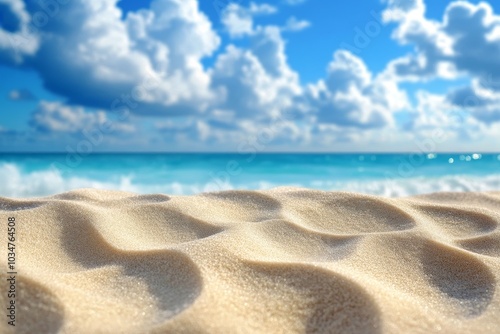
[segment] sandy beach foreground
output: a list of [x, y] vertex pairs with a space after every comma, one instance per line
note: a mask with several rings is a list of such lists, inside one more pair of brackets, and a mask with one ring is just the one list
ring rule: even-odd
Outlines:
[[[384, 333], [499, 333], [500, 322], [500, 193], [445, 193], [398, 199], [391, 199], [347, 193], [332, 193], [300, 189], [280, 188], [263, 192], [236, 191], [189, 196], [141, 195], [113, 191], [81, 190], [41, 199], [0, 199], [2, 252], [0, 262], [2, 268], [0, 303], [2, 311], [0, 333], [14, 332], [8, 322], [10, 300], [15, 300], [16, 333]], [[9, 217], [15, 218], [15, 298], [9, 297], [11, 275], [7, 274]]]

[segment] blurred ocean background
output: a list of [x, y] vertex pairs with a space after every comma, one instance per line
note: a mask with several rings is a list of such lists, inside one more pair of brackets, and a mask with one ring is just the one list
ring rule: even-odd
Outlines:
[[129, 191], [139, 193], [161, 193], [179, 195], [233, 189], [267, 189], [280, 186], [304, 187], [322, 190], [350, 191], [394, 197], [445, 191], [484, 191], [500, 189], [500, 154], [455, 154], [449, 153], [433, 154], [255, 154], [95, 154], [83, 157], [60, 154], [0, 154], [0, 196], [11, 197], [27, 197], [51, 195], [75, 189], [88, 187]]

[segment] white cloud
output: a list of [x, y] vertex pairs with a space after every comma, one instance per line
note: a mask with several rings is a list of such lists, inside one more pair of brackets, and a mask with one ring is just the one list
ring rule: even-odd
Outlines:
[[462, 106], [457, 106], [453, 103], [444, 95], [434, 94], [424, 91], [418, 91], [416, 95], [417, 99], [417, 103], [412, 116], [413, 118], [409, 128], [419, 144], [423, 147], [435, 149], [428, 151], [443, 151], [443, 148], [450, 148], [453, 150], [465, 150], [468, 145], [472, 148], [480, 143], [484, 149], [489, 149], [492, 145], [491, 140], [495, 141], [499, 137], [498, 132], [494, 133], [500, 128], [500, 124], [494, 125], [488, 125], [481, 121], [469, 108]]
[[392, 35], [396, 40], [402, 44], [414, 44], [416, 49], [416, 54], [394, 60], [389, 66], [401, 79], [411, 80], [415, 81], [424, 79], [428, 79], [443, 73], [447, 73], [441, 76], [454, 77], [453, 68], [453, 63], [449, 61], [454, 52], [453, 48], [453, 40], [443, 29], [443, 23], [425, 18], [426, 7], [423, 0], [389, 0], [388, 9], [383, 12], [383, 19], [387, 22], [397, 22], [398, 26], [395, 30]]
[[310, 141], [310, 137], [312, 133], [310, 125], [302, 126], [292, 121], [283, 119], [272, 122], [260, 122], [253, 119], [247, 119], [241, 120], [237, 123], [230, 122], [226, 119], [220, 119], [216, 117], [208, 120], [190, 120], [182, 122], [167, 121], [159, 123], [155, 126], [163, 136], [164, 141], [169, 142], [185, 142], [198, 143], [198, 145], [210, 144], [229, 145], [234, 150], [238, 150], [242, 153], [247, 153], [257, 151], [264, 151], [282, 144], [288, 145], [292, 143], [299, 145], [303, 145]]
[[250, 35], [254, 33], [254, 16], [263, 15], [269, 15], [277, 12], [277, 8], [267, 4], [257, 4], [253, 2], [247, 8], [235, 3], [231, 3], [226, 7], [222, 13], [222, 21], [231, 37], [241, 37], [246, 35]]
[[[222, 22], [231, 38], [247, 38], [236, 46], [230, 42], [218, 53], [213, 66], [206, 69], [201, 63], [221, 47], [221, 39], [213, 29], [210, 21], [199, 9], [197, 0], [153, 0], [150, 8], [128, 13], [124, 19], [116, 0], [73, 1], [59, 7], [58, 12], [50, 16], [46, 24], [34, 27], [40, 8], [35, 2], [0, 0], [0, 7], [6, 18], [0, 30], [0, 64], [35, 69], [48, 89], [68, 99], [63, 103], [42, 102], [32, 119], [32, 124], [39, 132], [74, 133], [110, 120], [103, 111], [89, 112], [87, 106], [104, 110], [126, 108], [139, 115], [174, 116], [185, 117], [187, 121], [169, 120], [156, 127], [167, 139], [169, 131], [178, 140], [230, 142], [254, 134], [271, 123], [282, 112], [293, 114], [297, 119], [279, 124], [276, 137], [305, 142], [326, 138], [331, 142], [361, 142], [369, 136], [376, 139], [375, 129], [396, 129], [395, 112], [412, 111], [411, 129], [417, 136], [440, 126], [457, 136], [471, 136], [474, 131], [486, 131], [483, 125], [500, 121], [500, 18], [487, 3], [473, 4], [464, 1], [454, 2], [449, 5], [442, 20], [433, 20], [426, 17], [424, 0], [386, 0], [388, 7], [383, 16], [385, 21], [397, 23], [393, 36], [399, 43], [415, 46], [413, 54], [392, 61], [382, 73], [372, 73], [362, 59], [346, 51], [336, 51], [325, 78], [307, 86], [300, 85], [299, 75], [288, 63], [282, 32], [305, 30], [311, 23], [293, 16], [282, 26], [263, 26], [254, 23], [256, 16], [277, 13], [277, 8], [268, 4], [251, 3], [245, 7], [231, 2], [222, 13]], [[469, 76], [473, 85], [451, 91], [447, 96], [421, 92], [416, 95], [417, 103], [412, 107], [405, 92], [398, 85], [405, 81], [426, 81], [438, 78], [453, 80], [460, 76]], [[448, 122], [445, 110], [464, 110], [468, 116], [465, 130]], [[20, 100], [23, 94], [20, 90], [11, 92], [10, 98]], [[133, 131], [128, 123], [123, 123], [123, 132]], [[297, 4], [304, 1], [288, 0], [287, 4]]]
[[[67, 97], [71, 102], [93, 107], [109, 109], [115, 99], [119, 99], [124, 95], [132, 95], [137, 105], [134, 112], [146, 114], [178, 114], [201, 111], [215, 97], [209, 89], [210, 80], [201, 63], [202, 58], [209, 55], [218, 48], [220, 40], [207, 17], [199, 11], [197, 0], [154, 0], [151, 4], [151, 9], [130, 13], [123, 22], [121, 12], [116, 5], [118, 0], [102, 0], [90, 1], [76, 0], [64, 5], [60, 5], [59, 9], [37, 33], [39, 43], [32, 52], [21, 52], [24, 56], [16, 60], [38, 71], [46, 87], [54, 92]], [[23, 20], [34, 19], [40, 9], [37, 4], [31, 3], [22, 12], [29, 17]], [[4, 51], [0, 57], [3, 62], [10, 52]], [[155, 83], [151, 85], [142, 84], [145, 82]]]
[[227, 7], [222, 13], [222, 21], [231, 37], [239, 37], [253, 33], [253, 18], [250, 12], [244, 8], [234, 3], [230, 3]]
[[311, 26], [310, 22], [306, 20], [299, 20], [295, 17], [291, 16], [287, 21], [283, 29], [285, 31], [300, 31], [305, 29]]
[[312, 113], [316, 114], [319, 122], [336, 124], [341, 126], [363, 128], [383, 127], [394, 124], [393, 113], [409, 107], [409, 103], [405, 93], [399, 89], [395, 80], [384, 73], [378, 76], [374, 77], [360, 58], [347, 51], [337, 51], [328, 68], [328, 75], [326, 80], [321, 80], [316, 84], [309, 87], [307, 96], [306, 105]]
[[34, 130], [49, 134], [58, 133], [78, 134], [85, 130], [104, 128], [115, 133], [131, 133], [135, 131], [135, 127], [128, 123], [121, 121], [114, 121], [110, 120], [104, 111], [91, 112], [87, 112], [81, 107], [70, 107], [58, 102], [53, 102], [41, 101], [38, 107], [31, 116], [30, 124]]
[[214, 88], [224, 91], [225, 98], [223, 102], [216, 105], [216, 109], [228, 111], [241, 118], [267, 118], [291, 106], [293, 98], [301, 92], [297, 73], [290, 68], [287, 62], [285, 51], [285, 45], [278, 27], [260, 27], [251, 38], [251, 47], [246, 50], [230, 45], [225, 52], [219, 56], [214, 67], [211, 72]]
[[9, 65], [16, 65], [21, 64], [28, 58], [34, 55], [38, 49], [40, 44], [40, 39], [35, 25], [25, 7], [25, 2], [13, 0], [0, 0], [0, 12], [2, 12], [4, 21], [0, 27], [0, 63], [5, 63]]
[[423, 0], [390, 0], [388, 9], [384, 13], [385, 20], [398, 22], [398, 26], [393, 35], [395, 39], [404, 44], [413, 44], [415, 48], [415, 54], [395, 60], [389, 65], [389, 69], [402, 80], [422, 81], [434, 78], [455, 79], [459, 75], [465, 75], [473, 79], [473, 86], [451, 91], [448, 98], [451, 107], [460, 107], [470, 111], [473, 116], [485, 122], [500, 121], [500, 56], [500, 16], [494, 14], [492, 7], [487, 3], [472, 4], [466, 1], [454, 2], [448, 5], [442, 21], [431, 20], [425, 17], [425, 6]]
[[452, 90], [447, 94], [447, 100], [453, 107], [462, 109], [470, 112], [473, 117], [488, 124], [496, 122], [500, 122], [500, 91], [492, 90], [489, 84], [484, 84], [479, 80], [475, 79], [470, 86], [464, 87]]
[[277, 8], [271, 5], [267, 4], [257, 4], [251, 1], [249, 9], [249, 12], [254, 15], [268, 15], [273, 14], [277, 12]]
[[396, 73], [402, 76], [411, 75], [421, 78], [436, 76], [444, 77], [442, 73], [450, 73], [450, 71], [440, 71], [440, 68], [453, 68], [457, 71], [484, 80], [493, 75], [495, 78], [500, 77], [500, 34], [500, 16], [494, 14], [490, 4], [483, 2], [475, 5], [465, 1], [452, 2], [447, 8], [442, 21], [431, 20], [425, 17], [425, 6], [422, 0], [407, 0], [405, 6], [400, 5], [401, 1], [392, 0], [383, 15], [385, 20], [398, 22], [398, 26], [393, 35], [400, 43], [415, 45], [415, 55], [396, 60], [393, 65]]

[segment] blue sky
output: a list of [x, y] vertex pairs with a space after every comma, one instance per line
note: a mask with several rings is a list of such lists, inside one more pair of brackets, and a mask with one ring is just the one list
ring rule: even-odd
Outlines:
[[79, 151], [237, 151], [250, 147], [257, 151], [413, 151], [500, 151], [500, 7], [495, 3], [471, 1], [376, 0], [343, 2], [297, 1], [158, 0], [150, 1], [115, 0], [77, 1], [50, 0], [44, 9], [35, 1], [0, 0], [0, 151]]

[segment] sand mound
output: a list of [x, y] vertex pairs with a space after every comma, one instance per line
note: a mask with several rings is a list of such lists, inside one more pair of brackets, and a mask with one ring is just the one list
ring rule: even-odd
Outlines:
[[[16, 217], [16, 249], [16, 332], [9, 326], [4, 314], [0, 327], [2, 333], [349, 333], [498, 333], [500, 326], [500, 193], [444, 193], [410, 198], [392, 199], [346, 193], [332, 193], [286, 188], [260, 192], [238, 191], [175, 197], [92, 190], [81, 190], [46, 198], [18, 200], [0, 198], [2, 254], [0, 264], [7, 269], [7, 218]], [[0, 303], [5, 314], [9, 302], [7, 276], [2, 268]]]

